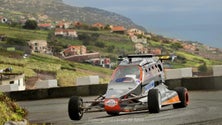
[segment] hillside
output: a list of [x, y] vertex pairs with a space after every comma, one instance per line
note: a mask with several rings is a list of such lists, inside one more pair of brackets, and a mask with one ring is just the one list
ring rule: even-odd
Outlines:
[[61, 0], [9, 0], [1, 0], [0, 3], [1, 7], [0, 8], [0, 16], [3, 16], [9, 18], [7, 19], [18, 20], [16, 21], [27, 19], [36, 19], [36, 20], [45, 22], [50, 21], [66, 20], [71, 21], [78, 21], [90, 24], [101, 22], [105, 24], [122, 25], [127, 28], [132, 27], [130, 28], [136, 27], [145, 30], [143, 27], [137, 25], [130, 20], [130, 19], [115, 13], [106, 11], [99, 9], [86, 7], [80, 8], [82, 7], [76, 7], [64, 4]]
[[[74, 86], [77, 77], [92, 75], [100, 75], [100, 83], [108, 83], [112, 72], [112, 70], [95, 66], [88, 64], [72, 62], [66, 61], [54, 56], [47, 55], [34, 53], [28, 56], [28, 58], [23, 58], [23, 54], [26, 53], [26, 49], [28, 49], [27, 41], [34, 39], [43, 39], [47, 40], [49, 45], [55, 48], [58, 53], [65, 48], [70, 45], [86, 45], [88, 51], [96, 51], [101, 53], [101, 56], [105, 56], [110, 58], [115, 63], [119, 55], [124, 55], [128, 54], [135, 53], [135, 43], [132, 42], [127, 35], [111, 33], [108, 31], [103, 31], [77, 30], [78, 34], [80, 38], [75, 39], [71, 39], [63, 37], [58, 37], [54, 36], [52, 31], [48, 30], [28, 30], [20, 28], [12, 27], [1, 23], [0, 28], [0, 34], [4, 34], [7, 36], [7, 40], [0, 41], [0, 70], [8, 67], [12, 67], [14, 72], [24, 72], [26, 76], [26, 81], [28, 88], [32, 89], [34, 87], [33, 83], [39, 79], [49, 79], [47, 78], [57, 79], [60, 86]], [[183, 42], [179, 41], [175, 42], [171, 42], [169, 38], [164, 38], [157, 35], [151, 34], [151, 38], [149, 38], [148, 43], [143, 45], [151, 49], [160, 48], [163, 54], [174, 54], [178, 57], [175, 61], [170, 63], [170, 68], [194, 67], [198, 68], [200, 66], [204, 64], [209, 67], [212, 65], [222, 64], [221, 58], [216, 60], [212, 57], [218, 55], [220, 58], [221, 54], [220, 50], [216, 55], [214, 50], [207, 50], [204, 45], [195, 44], [196, 48], [194, 52], [186, 50], [182, 47]], [[208, 53], [208, 58], [200, 56], [200, 54]], [[14, 47], [17, 49], [14, 51], [10, 51], [10, 49], [7, 52], [7, 48], [13, 48]], [[209, 58], [210, 56], [213, 58]]]
[[4, 69], [8, 67], [12, 67], [13, 71], [14, 72], [18, 73], [20, 72], [25, 73], [26, 78], [25, 78], [28, 89], [32, 89], [35, 87], [33, 83], [37, 80], [40, 79], [42, 80], [50, 78], [58, 80], [59, 86], [74, 86], [76, 81], [76, 78], [84, 76], [93, 75], [99, 75], [100, 77], [100, 83], [107, 83], [110, 77], [112, 71], [110, 69], [106, 69], [89, 65], [90, 64], [83, 64], [72, 62], [66, 61], [53, 56], [46, 55], [40, 54], [35, 54], [29, 55], [29, 57], [24, 59], [23, 56], [24, 52], [18, 51], [7, 51], [1, 47], [0, 52], [0, 69]]

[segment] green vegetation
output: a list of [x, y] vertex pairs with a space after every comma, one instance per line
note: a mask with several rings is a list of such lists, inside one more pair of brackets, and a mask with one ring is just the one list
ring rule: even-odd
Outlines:
[[34, 30], [38, 28], [38, 26], [37, 21], [33, 20], [28, 20], [25, 22], [25, 26], [24, 24], [23, 28], [28, 29]]
[[46, 40], [48, 35], [48, 31], [40, 30], [30, 30], [24, 29], [13, 27], [11, 27], [6, 25], [0, 24], [0, 34], [4, 34], [8, 37], [6, 38], [11, 38], [22, 39], [24, 41], [32, 40], [37, 39]]
[[10, 121], [19, 121], [23, 120], [26, 116], [27, 115], [27, 111], [26, 110], [22, 108], [6, 96], [2, 93], [0, 91], [0, 124], [3, 125], [5, 122]]

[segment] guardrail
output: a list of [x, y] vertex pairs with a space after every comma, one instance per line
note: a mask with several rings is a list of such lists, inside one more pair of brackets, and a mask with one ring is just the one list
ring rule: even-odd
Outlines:
[[[70, 97], [74, 95], [81, 96], [91, 96], [100, 95], [105, 93], [107, 88], [107, 84], [99, 84], [97, 85], [86, 85], [82, 86], [64, 87], [59, 87], [46, 89], [42, 89], [30, 90], [22, 91], [8, 92], [4, 94], [8, 95], [11, 98], [17, 101], [28, 100], [37, 100], [42, 99], [57, 98], [61, 98]], [[222, 76], [218, 76], [216, 77], [206, 77], [190, 78], [174, 79], [168, 80], [167, 79], [165, 84], [171, 89], [172, 89], [179, 86], [183, 86], [187, 88], [189, 90], [222, 90]]]

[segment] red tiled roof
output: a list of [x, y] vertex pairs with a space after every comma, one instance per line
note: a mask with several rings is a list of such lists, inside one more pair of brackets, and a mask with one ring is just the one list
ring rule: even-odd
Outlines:
[[104, 25], [100, 23], [96, 23], [91, 26], [95, 27], [104, 27]]
[[65, 30], [61, 29], [55, 29], [55, 32], [63, 32]]
[[113, 26], [112, 29], [112, 31], [125, 31], [126, 29], [122, 26]]
[[49, 23], [46, 23], [42, 24], [38, 24], [39, 27], [51, 27], [51, 24]]

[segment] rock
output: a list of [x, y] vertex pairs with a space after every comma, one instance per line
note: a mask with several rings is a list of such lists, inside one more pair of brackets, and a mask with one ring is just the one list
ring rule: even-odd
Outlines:
[[22, 121], [9, 121], [4, 124], [5, 125], [28, 125], [28, 121], [25, 119]]

